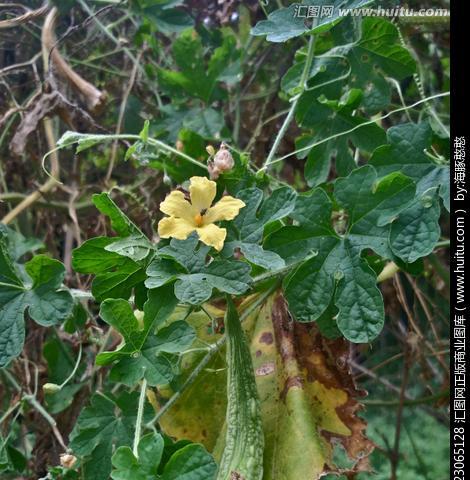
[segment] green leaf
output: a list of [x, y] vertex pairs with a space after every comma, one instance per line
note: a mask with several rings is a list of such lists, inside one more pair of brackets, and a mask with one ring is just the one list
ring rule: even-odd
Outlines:
[[349, 221], [348, 238], [356, 246], [361, 249], [370, 248], [383, 257], [391, 257], [388, 243], [388, 228], [390, 223], [413, 202], [415, 193], [415, 185], [413, 181], [399, 172], [392, 173], [377, 181], [377, 175], [374, 169], [367, 165], [352, 172], [349, 177], [337, 180], [335, 184], [335, 196], [339, 203], [348, 211]]
[[161, 479], [164, 480], [210, 480], [214, 479], [217, 468], [217, 466], [211, 455], [206, 451], [202, 445], [194, 444], [190, 444], [178, 450], [173, 454], [168, 462], [165, 466]]
[[[83, 409], [70, 436], [70, 447], [75, 455], [85, 457], [82, 473], [85, 479], [102, 480], [108, 480], [111, 470], [111, 457], [114, 449], [124, 445], [131, 445], [134, 433], [138, 400], [139, 395], [136, 391], [132, 393], [123, 393], [117, 398], [96, 394], [92, 396], [90, 406]], [[147, 404], [144, 410], [144, 421], [150, 421], [152, 414], [151, 408]]]
[[[350, 67], [346, 58], [338, 57], [319, 56], [313, 58], [310, 70], [307, 76], [307, 86], [310, 91], [316, 91], [316, 97], [322, 95], [332, 98], [339, 97], [341, 93], [341, 87], [344, 81], [349, 75], [350, 71]], [[281, 83], [282, 90], [292, 96], [298, 93], [299, 86], [301, 77], [305, 67], [305, 59], [307, 52], [306, 47], [298, 50], [296, 55], [300, 60], [291, 67], [282, 78]]]
[[424, 151], [430, 149], [432, 141], [432, 131], [428, 121], [417, 124], [409, 123], [391, 127], [387, 132], [388, 144], [380, 147], [375, 150], [369, 162], [377, 170], [379, 175], [385, 175], [391, 171], [399, 171], [412, 178], [416, 181], [416, 196], [413, 204], [400, 214], [392, 226], [390, 241], [393, 252], [405, 262], [411, 263], [432, 252], [440, 236], [439, 218], [440, 214], [439, 197], [441, 198], [446, 209], [450, 210], [450, 170], [448, 165], [436, 165]]
[[[174, 281], [174, 293], [181, 302], [193, 305], [201, 304], [210, 298], [214, 289], [227, 293], [238, 295], [244, 293], [249, 287], [251, 281], [250, 272], [251, 268], [247, 263], [235, 260], [215, 259], [206, 265], [206, 257], [209, 250], [207, 246], [198, 247], [198, 238], [192, 234], [187, 240], [178, 240], [172, 239], [170, 245], [159, 250], [159, 255], [163, 258], [156, 258], [152, 261], [147, 269], [148, 278], [145, 282], [146, 287], [152, 289]], [[179, 265], [165, 259], [165, 257], [174, 259]]]
[[[141, 265], [130, 258], [131, 254], [129, 247], [134, 249], [134, 252], [142, 252], [132, 245], [126, 244], [126, 239], [121, 239], [118, 237], [96, 237], [86, 241], [79, 247], [73, 250], [72, 255], [72, 266], [76, 272], [95, 275], [92, 285], [92, 292], [94, 296], [98, 301], [102, 301], [107, 298], [122, 298], [126, 299], [130, 297], [134, 287], [145, 280], [145, 272]], [[111, 245], [116, 242], [123, 247], [127, 248], [128, 257], [124, 256], [110, 250], [112, 249]], [[122, 248], [116, 248], [120, 253], [124, 253]], [[139, 253], [138, 257], [143, 256]]]
[[119, 235], [123, 237], [134, 235], [142, 237], [144, 236], [141, 230], [124, 214], [110, 197], [109, 194], [104, 192], [100, 194], [94, 194], [92, 198], [93, 202], [98, 210], [110, 218], [112, 228]]
[[187, 445], [173, 453], [163, 469], [162, 475], [156, 475], [164, 449], [164, 441], [162, 436], [156, 432], [143, 436], [140, 440], [138, 446], [138, 457], [135, 457], [131, 449], [126, 446], [118, 447], [112, 458], [112, 463], [114, 467], [111, 477], [115, 480], [150, 480], [158, 478], [162, 480], [213, 480], [216, 470], [216, 464], [211, 456], [202, 445], [194, 444]]
[[171, 357], [164, 354], [172, 354], [181, 352], [191, 345], [195, 337], [195, 332], [185, 321], [172, 322], [169, 326], [160, 328], [155, 335], [154, 330], [169, 318], [177, 303], [170, 285], [149, 291], [148, 300], [144, 306], [144, 315], [141, 323], [137, 319], [131, 306], [127, 301], [120, 299], [108, 299], [101, 304], [100, 315], [103, 320], [114, 328], [122, 335], [124, 342], [118, 349], [112, 352], [104, 352], [97, 356], [96, 363], [102, 365], [117, 361], [112, 370], [110, 378], [130, 386], [135, 385], [140, 379], [145, 378], [151, 386], [169, 383], [174, 377], [176, 372]]
[[189, 272], [198, 272], [204, 268], [206, 262], [206, 258], [211, 248], [199, 242], [198, 238], [195, 234], [191, 234], [186, 240], [172, 240], [169, 245], [162, 248], [158, 251], [159, 256], [175, 260]]
[[424, 151], [431, 149], [432, 139], [432, 130], [428, 122], [422, 122], [418, 124], [410, 123], [402, 124], [389, 128], [387, 132], [387, 138], [388, 144], [379, 147], [374, 151], [369, 163], [375, 167], [380, 177], [394, 171], [400, 171], [417, 182], [417, 195], [421, 194], [433, 187], [437, 188], [448, 212], [450, 200], [449, 195], [450, 173], [448, 165], [436, 165]]
[[160, 434], [152, 433], [144, 436], [140, 439], [138, 446], [138, 458], [135, 457], [130, 447], [124, 446], [119, 447], [115, 452], [112, 458], [112, 464], [114, 468], [111, 474], [112, 480], [149, 480], [157, 477], [157, 470], [162, 456], [164, 445], [163, 437]]
[[116, 253], [119, 255], [127, 257], [136, 262], [138, 262], [145, 259], [154, 248], [151, 242], [144, 236], [132, 236], [119, 239], [105, 246], [105, 250]]
[[0, 236], [0, 366], [4, 366], [20, 354], [23, 347], [25, 336], [24, 316], [26, 311], [33, 320], [40, 325], [49, 326], [63, 321], [71, 314], [73, 306], [73, 299], [69, 291], [61, 289], [65, 271], [64, 266], [58, 261], [43, 255], [38, 255], [24, 265], [30, 280], [24, 284], [16, 272], [6, 247], [5, 239]]
[[393, 223], [390, 234], [390, 242], [393, 253], [407, 263], [412, 263], [422, 257], [429, 255], [434, 249], [440, 237], [440, 228], [439, 224], [440, 210], [437, 196], [430, 191], [421, 198], [417, 200], [400, 214], [398, 220]]
[[196, 31], [189, 29], [179, 35], [172, 45], [173, 57], [180, 71], [159, 69], [158, 76], [162, 88], [174, 93], [183, 93], [198, 97], [207, 103], [212, 99], [219, 77], [227, 66], [236, 56], [235, 50], [236, 46], [235, 38], [231, 36], [225, 36], [222, 45], [214, 51], [208, 62], [205, 61], [204, 49], [200, 38]]
[[231, 260], [215, 260], [204, 268], [201, 273], [194, 273], [185, 275], [181, 275], [175, 283], [175, 294], [181, 302], [195, 305], [203, 303], [211, 297], [213, 289], [223, 292], [235, 295], [239, 295], [248, 290], [251, 279], [249, 273], [251, 269], [250, 266], [243, 262]]
[[251, 35], [258, 36], [262, 36], [266, 35], [266, 40], [272, 42], [284, 42], [290, 39], [301, 35], [309, 31], [309, 28], [305, 26], [305, 18], [298, 18], [294, 16], [298, 4], [293, 4], [286, 8], [279, 9], [269, 14], [267, 20], [259, 21], [251, 30]]
[[[373, 17], [366, 17], [361, 20], [351, 17], [333, 30], [333, 35], [337, 41], [346, 43], [330, 50], [329, 55], [341, 55], [347, 59], [351, 67], [351, 75], [348, 81], [349, 87], [355, 87], [364, 90], [364, 96], [360, 104], [368, 114], [376, 113], [390, 105], [391, 89], [385, 77], [390, 77], [401, 80], [412, 75], [416, 70], [416, 63], [407, 48], [401, 45], [397, 27], [386, 19]], [[350, 39], [352, 31], [355, 37], [354, 41]]]
[[[304, 128], [313, 130], [313, 134], [305, 133], [296, 140], [296, 149], [306, 149], [298, 156], [302, 158], [307, 156], [304, 174], [309, 186], [316, 186], [326, 181], [330, 172], [332, 158], [334, 158], [336, 169], [341, 176], [347, 175], [356, 167], [350, 147], [350, 143], [362, 151], [371, 152], [386, 141], [383, 129], [374, 123], [358, 128], [349, 134], [337, 135], [357, 127], [362, 124], [367, 123], [366, 119], [354, 113], [356, 100], [355, 91], [349, 91], [339, 102], [332, 102], [318, 99], [318, 92], [310, 91], [303, 94], [299, 101], [296, 113], [297, 122]], [[309, 149], [307, 147], [321, 141], [322, 143]], [[323, 141], [331, 137], [331, 140]]]
[[273, 191], [269, 197], [263, 200], [263, 192], [257, 188], [244, 189], [237, 193], [237, 197], [244, 201], [246, 205], [234, 221], [230, 224], [230, 228], [222, 254], [230, 257], [235, 249], [239, 249], [248, 261], [269, 270], [281, 269], [284, 265], [283, 259], [274, 252], [267, 251], [258, 243], [262, 242], [264, 229], [268, 224], [285, 217], [292, 211], [295, 205], [296, 192], [288, 187], [283, 187]]
[[[198, 135], [203, 139], [217, 139], [221, 138], [223, 129], [225, 124], [222, 112], [216, 110], [210, 107], [194, 106], [190, 108], [182, 107], [175, 107], [171, 103], [162, 107], [162, 113], [165, 117], [157, 124], [158, 128], [166, 132], [170, 141], [174, 142], [179, 138], [186, 145], [194, 142], [194, 137], [186, 138], [180, 138], [190, 136], [184, 131], [190, 131]], [[175, 172], [172, 176], [176, 179], [182, 175], [182, 172]], [[167, 168], [170, 172], [171, 164], [166, 161]], [[205, 143], [202, 150], [206, 156]], [[205, 173], [198, 169], [198, 174]], [[183, 179], [189, 178], [184, 176]], [[197, 153], [196, 157], [200, 156]]]
[[[190, 15], [186, 11], [176, 8], [181, 2], [171, 1], [164, 1], [152, 2], [148, 5], [143, 2], [133, 2], [132, 6], [146, 19], [147, 19], [154, 28], [166, 35], [169, 35], [173, 33], [179, 33], [185, 30], [189, 27], [193, 26], [194, 22]], [[142, 8], [137, 8], [138, 5]]]
[[25, 253], [33, 252], [44, 247], [43, 242], [36, 238], [31, 237], [27, 238], [20, 233], [6, 225], [0, 223], [0, 236], [4, 237], [12, 261], [17, 262]]
[[145, 260], [154, 249], [152, 244], [135, 224], [120, 210], [107, 193], [93, 195], [93, 201], [98, 209], [110, 218], [112, 228], [123, 238], [115, 237], [96, 237], [85, 242], [79, 247], [72, 251], [72, 266], [77, 272], [95, 275], [92, 286], [92, 292], [95, 298], [99, 301], [109, 298], [121, 298], [128, 299], [131, 295], [133, 289], [145, 280]]
[[336, 227], [345, 230], [344, 235], [338, 235], [331, 224], [332, 204], [325, 192], [318, 188], [306, 195], [299, 195], [294, 213], [290, 214], [300, 225], [283, 227], [268, 237], [267, 246], [281, 255], [287, 263], [293, 263], [310, 256], [308, 260], [295, 269], [284, 281], [284, 287], [290, 310], [297, 320], [305, 322], [319, 320], [333, 305], [338, 309], [337, 326], [344, 336], [354, 342], [370, 342], [381, 331], [384, 319], [384, 312], [381, 294], [376, 285], [376, 275], [361, 255], [364, 250], [369, 248], [387, 258], [393, 258], [389, 240], [390, 230], [393, 219], [407, 208], [414, 199], [415, 187], [413, 181], [400, 173], [393, 173], [379, 180], [373, 167], [367, 165], [353, 171], [349, 176], [336, 181], [334, 195], [339, 205], [346, 211], [348, 218], [347, 226], [337, 222]]
[[[269, 14], [267, 20], [259, 21], [251, 31], [251, 34], [261, 36], [266, 35], [267, 40], [273, 42], [283, 42], [308, 32], [315, 33], [323, 32], [329, 30], [332, 26], [341, 21], [344, 17], [340, 16], [340, 9], [355, 8], [359, 8], [372, 3], [372, 0], [307, 0], [300, 4], [295, 3], [286, 8], [282, 8]], [[323, 7], [334, 7], [330, 15], [321, 13], [313, 18], [306, 19], [307, 11], [308, 6]], [[307, 21], [313, 22], [312, 24], [308, 25]]]

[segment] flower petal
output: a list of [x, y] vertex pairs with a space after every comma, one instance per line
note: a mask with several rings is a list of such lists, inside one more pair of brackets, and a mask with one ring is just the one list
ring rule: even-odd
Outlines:
[[199, 213], [185, 198], [183, 192], [176, 190], [170, 193], [160, 205], [160, 210], [164, 213], [171, 216], [176, 217], [182, 218], [191, 223], [195, 226], [194, 219], [195, 215]]
[[230, 196], [225, 196], [211, 208], [210, 208], [204, 216], [204, 224], [207, 224], [222, 220], [232, 220], [239, 214], [239, 210], [245, 206], [245, 203], [241, 200], [234, 198]]
[[216, 193], [216, 183], [212, 181], [205, 177], [195, 176], [190, 178], [190, 186], [189, 188], [191, 200], [192, 205], [198, 210], [198, 212], [209, 209], [215, 197]]
[[158, 233], [161, 238], [167, 238], [172, 237], [177, 239], [182, 240], [186, 239], [196, 228], [193, 224], [182, 218], [178, 218], [171, 216], [170, 217], [166, 217], [160, 220], [158, 224]]
[[221, 228], [213, 224], [209, 224], [197, 229], [196, 230], [198, 235], [201, 241], [207, 245], [212, 246], [217, 250], [220, 251], [223, 247], [227, 232], [225, 228]]

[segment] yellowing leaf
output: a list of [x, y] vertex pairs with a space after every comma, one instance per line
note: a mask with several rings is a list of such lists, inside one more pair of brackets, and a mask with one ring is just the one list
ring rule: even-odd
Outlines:
[[[335, 445], [341, 444], [352, 461], [351, 471], [361, 471], [367, 468], [367, 457], [374, 446], [364, 435], [365, 421], [356, 415], [360, 405], [355, 398], [363, 393], [356, 390], [347, 362], [349, 345], [344, 339], [330, 340], [322, 337], [315, 323], [303, 324], [292, 321], [282, 296], [278, 294], [269, 298], [265, 304], [242, 323], [251, 342], [252, 357], [261, 405], [265, 438], [264, 467], [263, 480], [318, 479], [323, 473], [339, 471], [333, 463], [333, 452]], [[202, 443], [219, 458], [223, 445], [226, 401], [224, 361], [222, 350], [169, 411], [161, 418], [161, 426], [164, 432], [179, 439], [185, 438]], [[202, 313], [194, 313], [188, 319], [205, 341], [214, 342], [221, 336], [208, 334], [208, 317]], [[188, 375], [199, 362], [202, 354], [188, 358], [184, 367]], [[211, 310], [215, 316], [221, 318], [222, 311]]]

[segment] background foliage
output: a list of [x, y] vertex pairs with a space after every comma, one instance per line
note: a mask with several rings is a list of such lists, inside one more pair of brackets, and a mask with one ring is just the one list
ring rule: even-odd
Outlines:
[[[338, 8], [377, 5], [364, 0], [322, 3], [336, 5], [332, 15], [317, 22], [294, 17], [295, 5], [288, 2], [135, 0], [126, 2], [77, 0], [42, 4], [33, 0], [0, 8], [0, 217], [0, 478], [108, 479], [152, 478], [193, 480], [213, 478], [224, 447], [226, 396], [224, 294], [234, 295], [248, 340], [255, 371], [265, 435], [264, 479], [315, 478], [328, 466], [351, 478], [440, 480], [448, 477], [448, 313], [449, 105], [448, 17], [433, 20], [339, 17]], [[217, 150], [225, 141], [235, 164], [217, 178], [218, 197], [226, 192], [247, 204], [233, 222], [226, 222], [227, 238], [220, 254], [200, 243], [194, 235], [185, 240], [157, 241], [158, 206], [171, 189], [186, 188], [189, 177], [206, 174], [212, 158], [208, 144]], [[449, 8], [448, 1], [409, 3], [414, 8]], [[293, 369], [303, 386], [300, 392], [287, 386]], [[360, 457], [370, 454], [370, 471]], [[387, 8], [399, 2], [378, 2]]]

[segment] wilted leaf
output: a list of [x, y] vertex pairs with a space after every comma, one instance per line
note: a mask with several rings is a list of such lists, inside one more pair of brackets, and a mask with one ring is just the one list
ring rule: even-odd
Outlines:
[[[367, 467], [366, 458], [374, 446], [364, 435], [365, 423], [357, 414], [360, 406], [356, 399], [364, 393], [356, 390], [348, 365], [349, 343], [344, 340], [328, 340], [321, 336], [315, 324], [301, 324], [293, 322], [288, 313], [282, 295], [278, 294], [268, 299], [266, 304], [246, 319], [243, 325], [251, 341], [251, 350], [262, 411], [265, 439], [264, 470], [263, 480], [318, 479], [323, 472], [336, 470], [332, 458], [335, 445], [339, 442], [356, 464], [352, 469], [358, 471]], [[164, 432], [177, 438], [186, 438], [203, 443], [219, 457], [223, 447], [226, 395], [225, 390], [226, 376], [223, 371], [213, 371], [223, 368], [223, 360], [221, 356], [215, 358], [161, 419], [160, 423]], [[188, 321], [199, 323], [198, 332], [204, 332], [204, 326], [207, 322], [200, 313], [189, 316]], [[187, 361], [184, 366], [187, 375], [201, 359], [200, 354]], [[215, 341], [217, 336], [208, 337], [206, 332], [202, 338], [212, 338], [211, 342]], [[214, 316], [220, 316], [220, 312], [213, 311]]]

